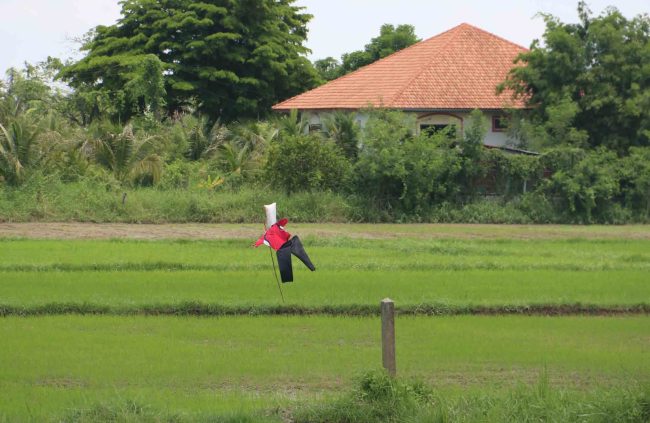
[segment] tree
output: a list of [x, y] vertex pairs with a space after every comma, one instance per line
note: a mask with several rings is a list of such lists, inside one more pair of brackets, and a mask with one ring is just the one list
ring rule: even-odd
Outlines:
[[154, 63], [150, 58], [154, 55], [160, 62], [166, 95], [165, 100], [170, 111], [176, 111], [189, 104], [195, 104], [213, 120], [220, 118], [224, 121], [266, 114], [274, 103], [315, 86], [319, 77], [304, 55], [309, 51], [303, 45], [307, 35], [307, 23], [312, 17], [293, 5], [294, 0], [124, 0], [122, 4], [121, 18], [116, 25], [98, 27], [82, 49], [88, 53], [83, 59], [63, 69], [60, 76], [78, 90], [106, 92], [121, 105], [117, 118], [125, 119], [137, 112], [147, 98], [147, 92], [159, 94], [163, 91], [157, 84], [149, 89], [128, 90], [129, 83], [136, 86], [152, 81], [145, 76], [152, 74]]
[[63, 97], [59, 91], [52, 88], [53, 77], [62, 65], [59, 59], [48, 57], [47, 60], [36, 64], [25, 63], [23, 69], [10, 68], [6, 73], [7, 78], [4, 84], [0, 83], [0, 123], [7, 125], [14, 118], [29, 111], [34, 114], [33, 118], [41, 118], [59, 107]]
[[601, 16], [593, 17], [584, 0], [578, 4], [580, 23], [567, 25], [551, 15], [543, 15], [546, 25], [543, 44], [536, 40], [529, 51], [521, 54], [517, 60], [520, 65], [513, 68], [500, 90], [511, 89], [516, 97], [523, 98], [531, 108], [529, 119], [534, 125], [532, 135], [546, 145], [601, 146], [626, 154], [630, 146], [641, 146], [650, 145], [650, 30], [650, 16], [640, 15], [627, 20], [617, 9], [610, 7]]
[[411, 25], [403, 24], [396, 27], [390, 24], [384, 24], [380, 29], [380, 35], [371, 39], [370, 43], [365, 46], [364, 50], [360, 50], [348, 53], [342, 55], [340, 64], [336, 59], [330, 57], [316, 61], [314, 65], [322, 78], [327, 81], [334, 79], [351, 72], [363, 66], [367, 65], [420, 41], [415, 34], [415, 28]]
[[341, 74], [341, 66], [340, 62], [336, 59], [331, 56], [323, 59], [316, 60], [313, 64], [315, 69], [319, 74], [324, 81], [329, 81], [338, 78]]

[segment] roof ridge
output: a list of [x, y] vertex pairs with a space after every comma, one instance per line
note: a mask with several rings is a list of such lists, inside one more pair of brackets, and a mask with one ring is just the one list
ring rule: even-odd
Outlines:
[[[402, 49], [390, 54], [371, 63], [367, 65], [361, 67], [345, 75], [330, 82], [335, 81], [339, 79], [343, 79], [360, 71], [371, 67], [390, 58], [400, 55], [408, 50], [425, 43], [435, 38], [437, 38], [459, 27], [464, 24], [461, 24], [454, 27], [443, 32], [430, 37], [424, 40], [422, 40]], [[326, 83], [322, 86], [327, 85]]]
[[[444, 34], [464, 27], [468, 27], [473, 30], [477, 30], [482, 33], [495, 38], [501, 41], [504, 41], [511, 45], [528, 51], [528, 49], [515, 43], [475, 26], [465, 22], [464, 22], [444, 32], [434, 36], [422, 42], [423, 43]], [[424, 67], [411, 78], [407, 82], [395, 95], [390, 102], [394, 102], [400, 98], [414, 81], [431, 68], [431, 66], [429, 65]], [[442, 49], [446, 48], [449, 44], [459, 36], [460, 32], [454, 32], [453, 36], [447, 40], [442, 47]]]
[[[441, 36], [463, 25], [469, 25], [462, 23], [447, 30], [420, 41], [377, 60], [366, 65], [360, 67], [342, 76], [329, 81], [319, 86], [307, 91], [307, 92], [321, 89], [335, 82], [345, 80], [359, 72], [374, 66], [385, 60], [396, 56], [413, 48], [414, 47], [427, 42], [433, 39]], [[287, 102], [306, 93], [304, 92], [287, 99], [273, 106], [273, 108], [279, 107], [286, 102]]]
[[[415, 80], [420, 77], [423, 73], [429, 70], [430, 65], [423, 65], [422, 68], [401, 87], [391, 99], [391, 102], [393, 102], [401, 97], [411, 84]], [[462, 23], [444, 32], [431, 37], [421, 42], [424, 43], [461, 27], [468, 24]], [[447, 47], [451, 41], [457, 37], [456, 33], [454, 33], [451, 38], [444, 43], [442, 47], [443, 49]]]
[[497, 35], [489, 31], [485, 30], [481, 28], [465, 22], [457, 26], [468, 26], [475, 30], [477, 30], [488, 35], [505, 42], [509, 44], [527, 51], [529, 51], [529, 48], [528, 48], [516, 43]]
[[[445, 31], [430, 37], [308, 91], [293, 96], [273, 106], [274, 110], [336, 108], [357, 108], [380, 101], [382, 107], [470, 107], [495, 108], [503, 107], [503, 99], [494, 93], [494, 87], [513, 65], [515, 56], [530, 51], [522, 46], [470, 24], [463, 22]], [[467, 48], [476, 57], [468, 56]]]

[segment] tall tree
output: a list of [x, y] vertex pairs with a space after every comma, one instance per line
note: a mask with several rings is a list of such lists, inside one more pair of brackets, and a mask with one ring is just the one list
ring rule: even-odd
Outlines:
[[544, 15], [546, 26], [543, 44], [536, 40], [529, 51], [520, 55], [518, 62], [522, 65], [513, 68], [501, 89], [508, 88], [514, 90], [515, 95], [525, 99], [531, 108], [530, 116], [536, 136], [551, 145], [566, 144], [581, 146], [604, 146], [625, 155], [631, 145], [650, 145], [650, 39], [650, 17], [643, 14], [627, 20], [617, 9], [610, 7], [599, 17], [593, 17], [584, 1], [578, 3], [580, 22], [575, 24], [566, 24], [549, 15]]
[[153, 94], [162, 93], [158, 86], [141, 88], [151, 81], [154, 63], [146, 60], [153, 55], [162, 63], [159, 74], [164, 75], [165, 102], [171, 111], [190, 105], [211, 116], [226, 121], [241, 117], [265, 114], [275, 102], [315, 86], [319, 78], [312, 65], [304, 56], [308, 51], [303, 45], [307, 35], [307, 24], [311, 17], [293, 4], [296, 0], [123, 0], [121, 18], [115, 25], [97, 27], [94, 34], [82, 49], [87, 51], [87, 56], [63, 70], [59, 75], [78, 90], [106, 92], [120, 105], [119, 117], [127, 118], [144, 106], [159, 107], [161, 103]]
[[360, 50], [349, 53], [343, 54], [340, 62], [331, 57], [325, 59], [317, 60], [314, 64], [321, 77], [325, 80], [332, 80], [389, 55], [407, 47], [420, 41], [415, 34], [415, 28], [411, 25], [403, 24], [396, 27], [390, 24], [384, 24], [380, 29], [380, 34], [376, 37], [371, 39], [370, 43], [365, 46], [364, 50]]

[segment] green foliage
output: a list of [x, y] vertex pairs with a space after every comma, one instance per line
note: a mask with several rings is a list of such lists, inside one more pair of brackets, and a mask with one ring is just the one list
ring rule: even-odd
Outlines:
[[5, 182], [11, 185], [19, 185], [24, 181], [26, 169], [37, 164], [42, 159], [43, 155], [38, 149], [37, 138], [40, 132], [40, 128], [30, 123], [27, 118], [14, 119], [7, 127], [0, 124], [0, 182]]
[[343, 54], [340, 63], [335, 59], [331, 57], [315, 61], [314, 66], [322, 78], [327, 81], [337, 78], [376, 61], [420, 41], [415, 34], [415, 28], [411, 25], [403, 24], [396, 27], [390, 24], [383, 24], [380, 29], [380, 34], [376, 37], [371, 39], [370, 43], [365, 46], [364, 50], [355, 51], [350, 53]]
[[197, 1], [165, 0], [129, 0], [122, 3], [122, 17], [117, 25], [97, 27], [82, 49], [88, 53], [85, 58], [64, 68], [59, 76], [79, 91], [106, 93], [118, 106], [113, 118], [127, 119], [147, 104], [155, 111], [162, 106], [162, 95], [166, 93], [166, 105], [173, 112], [196, 102], [199, 109], [213, 119], [219, 118], [225, 121], [267, 114], [272, 104], [313, 87], [318, 81], [318, 75], [304, 55], [308, 51], [303, 45], [307, 35], [307, 24], [311, 16], [300, 12], [301, 8], [293, 5], [294, 0], [232, 1], [221, 0]]
[[559, 148], [545, 154], [542, 160], [546, 167], [553, 170], [551, 177], [545, 180], [540, 188], [558, 201], [559, 212], [564, 213], [568, 212], [567, 217], [583, 223], [591, 223], [595, 220], [600, 220], [612, 211], [615, 198], [620, 192], [620, 174], [619, 165], [615, 153], [601, 148], [590, 152], [575, 149]]
[[356, 191], [375, 202], [375, 207], [382, 209], [396, 208], [407, 213], [420, 213], [425, 210], [433, 203], [456, 195], [459, 189], [456, 180], [461, 169], [462, 158], [457, 150], [449, 148], [449, 141], [445, 134], [427, 135], [423, 134], [415, 138], [412, 133], [413, 123], [408, 116], [400, 112], [384, 111], [373, 111], [362, 133], [362, 146], [355, 169]]
[[469, 119], [469, 123], [461, 140], [459, 145], [462, 151], [463, 157], [476, 162], [480, 160], [484, 151], [483, 142], [488, 131], [488, 120], [479, 109], [474, 109], [470, 114]]
[[170, 423], [177, 422], [179, 418], [173, 417], [161, 416], [160, 414], [148, 408], [133, 401], [127, 400], [122, 404], [116, 405], [98, 404], [88, 409], [73, 410], [61, 421], [67, 423], [89, 423], [96, 422], [101, 423], [124, 422], [124, 423], [131, 422]]
[[364, 374], [357, 383], [357, 387], [351, 393], [336, 400], [309, 408], [305, 407], [296, 414], [295, 422], [325, 422], [329, 423], [366, 422], [393, 422], [404, 421], [417, 415], [418, 410], [429, 405], [433, 398], [433, 391], [422, 382], [405, 382], [392, 378], [382, 371], [375, 371]]
[[212, 124], [206, 116], [182, 115], [175, 123], [172, 129], [171, 144], [168, 149], [172, 158], [179, 158], [184, 156], [191, 161], [197, 161], [213, 152], [217, 147], [225, 142], [229, 135], [228, 129], [219, 122]]
[[[4, 215], [36, 220], [73, 215], [82, 220], [181, 220], [219, 221], [209, 199], [199, 200], [200, 195], [256, 190], [270, 183], [295, 196], [306, 190], [304, 207], [329, 220], [333, 214], [342, 221], [401, 222], [472, 222], [517, 223], [606, 222], [610, 223], [645, 222], [650, 218], [648, 198], [648, 159], [645, 147], [630, 148], [628, 156], [620, 159], [602, 150], [591, 152], [580, 149], [585, 145], [584, 132], [568, 125], [577, 115], [575, 103], [562, 101], [548, 107], [551, 118], [541, 126], [514, 115], [516, 131], [538, 135], [533, 141], [549, 146], [559, 139], [573, 147], [550, 151], [544, 156], [515, 155], [482, 146], [486, 123], [480, 111], [473, 111], [461, 138], [447, 139], [443, 134], [414, 136], [414, 117], [395, 111], [368, 110], [369, 120], [364, 129], [359, 128], [352, 113], [334, 112], [324, 122], [324, 133], [307, 137], [307, 122], [296, 110], [270, 121], [245, 120], [224, 125], [190, 109], [166, 119], [161, 114], [163, 90], [161, 69], [154, 55], [131, 64], [131, 85], [124, 87], [122, 100], [137, 98], [137, 114], [125, 125], [101, 119], [109, 108], [119, 106], [104, 88], [94, 94], [80, 89], [67, 96], [51, 86], [52, 75], [60, 65], [55, 59], [11, 73], [0, 89], [0, 182], [6, 191], [26, 183], [37, 195], [11, 196], [34, 204], [18, 204]], [[147, 205], [154, 215], [130, 208], [131, 196], [120, 198], [126, 185], [154, 185], [171, 192], [189, 191], [180, 198], [179, 213], [170, 213], [153, 200]], [[88, 216], [82, 216], [75, 207], [66, 212], [47, 192], [60, 181], [77, 184], [71, 192], [89, 183], [89, 204], [101, 204], [102, 212], [85, 209]], [[315, 206], [312, 192], [335, 190], [333, 210]], [[497, 195], [499, 199], [481, 198], [480, 194]], [[238, 219], [252, 214], [236, 212]]]
[[270, 147], [266, 171], [266, 180], [274, 188], [283, 190], [289, 194], [301, 191], [326, 190], [340, 190], [346, 187], [351, 169], [350, 164], [341, 151], [334, 143], [316, 135], [290, 135], [281, 137]]
[[380, 209], [395, 207], [404, 190], [402, 179], [406, 176], [404, 151], [402, 147], [412, 136], [413, 121], [404, 114], [398, 112], [378, 110], [372, 110], [368, 120], [362, 132], [361, 147], [359, 154], [359, 159], [355, 166], [355, 190], [375, 200]]
[[288, 115], [283, 115], [277, 119], [275, 125], [276, 125], [281, 136], [299, 136], [303, 134], [307, 131], [308, 127], [308, 121], [304, 119], [302, 115], [295, 109], [292, 109]]
[[182, 160], [175, 160], [169, 163], [165, 163], [160, 183], [158, 187], [163, 190], [167, 190], [186, 189], [190, 188], [191, 181], [193, 180], [193, 176], [197, 173], [195, 164]]
[[483, 143], [488, 130], [488, 120], [479, 109], [475, 109], [470, 113], [469, 122], [462, 137], [458, 140], [459, 154], [461, 162], [458, 172], [458, 177], [459, 191], [463, 191], [464, 195], [470, 198], [474, 196], [476, 189], [476, 179], [484, 170], [481, 162], [483, 158], [485, 149]]
[[125, 90], [133, 100], [139, 107], [140, 111], [150, 111], [159, 118], [162, 116], [166, 92], [163, 77], [163, 65], [159, 58], [152, 53], [143, 57], [137, 66], [133, 75], [124, 86]]
[[29, 111], [41, 118], [60, 106], [61, 94], [50, 87], [54, 73], [62, 66], [60, 60], [49, 57], [46, 61], [33, 65], [26, 63], [24, 69], [19, 70], [14, 68], [9, 69], [6, 74], [8, 78], [5, 85], [0, 84], [0, 123], [7, 125], [14, 118]]
[[524, 194], [536, 188], [543, 176], [543, 165], [539, 156], [523, 154], [511, 154], [498, 149], [488, 149], [482, 152], [482, 158], [479, 166], [483, 182], [493, 184], [492, 188], [494, 192], [501, 194], [508, 199]]
[[320, 76], [324, 81], [330, 81], [335, 79], [341, 76], [341, 66], [338, 60], [330, 56], [326, 58], [314, 61], [313, 66]]
[[117, 180], [123, 183], [136, 182], [147, 184], [157, 184], [161, 177], [163, 166], [162, 158], [156, 153], [156, 141], [153, 137], [142, 138], [135, 135], [131, 126], [127, 124], [121, 133], [107, 132], [99, 137], [88, 142], [88, 148], [93, 159], [100, 165], [111, 171]]
[[600, 16], [594, 18], [583, 0], [578, 4], [579, 24], [564, 24], [551, 15], [543, 15], [546, 25], [543, 44], [537, 41], [532, 44], [531, 50], [520, 55], [518, 61], [522, 66], [513, 67], [507, 80], [501, 87], [513, 90], [515, 95], [525, 100], [531, 108], [528, 115], [532, 125], [527, 128], [526, 136], [539, 145], [557, 145], [604, 147], [625, 155], [631, 146], [650, 146], [650, 73], [646, 70], [650, 59], [650, 17], [642, 14], [628, 20], [614, 7], [609, 8]]
[[489, 421], [518, 422], [549, 421], [620, 422], [644, 422], [650, 415], [648, 408], [650, 398], [646, 388], [619, 389], [614, 392], [599, 392], [588, 396], [582, 393], [554, 389], [544, 373], [534, 385], [520, 385], [505, 392], [494, 391], [473, 393], [469, 392], [457, 397], [436, 392], [422, 382], [404, 382], [398, 379], [392, 379], [380, 372], [371, 372], [363, 376], [353, 391], [337, 398], [314, 405], [305, 405], [294, 414], [295, 422], [326, 422], [331, 423], [370, 422], [468, 422]]
[[621, 179], [622, 179], [621, 188], [625, 198], [625, 205], [638, 213], [646, 220], [650, 215], [650, 148], [634, 147], [630, 149], [630, 155], [622, 161], [620, 165]]
[[341, 111], [336, 111], [329, 115], [324, 124], [324, 130], [327, 137], [335, 142], [351, 162], [355, 162], [358, 156], [359, 146], [359, 135], [360, 129], [355, 119], [355, 114]]
[[221, 145], [218, 149], [216, 156], [218, 167], [228, 177], [230, 184], [236, 186], [238, 182], [256, 182], [266, 164], [269, 149], [273, 141], [277, 139], [279, 131], [275, 125], [269, 122], [252, 121], [245, 123], [230, 125], [230, 141]]

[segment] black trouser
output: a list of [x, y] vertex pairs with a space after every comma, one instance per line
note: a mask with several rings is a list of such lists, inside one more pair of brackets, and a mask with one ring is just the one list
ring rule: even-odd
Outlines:
[[316, 270], [305, 250], [298, 236], [294, 236], [294, 237], [282, 245], [282, 246], [277, 252], [277, 258], [282, 282], [293, 282], [293, 275], [291, 257], [292, 254], [299, 258], [311, 271]]

